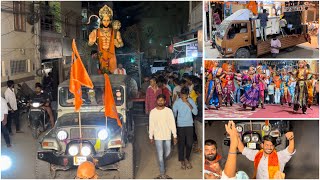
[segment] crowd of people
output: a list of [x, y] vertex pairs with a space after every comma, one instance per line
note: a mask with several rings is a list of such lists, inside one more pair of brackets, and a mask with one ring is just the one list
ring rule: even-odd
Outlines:
[[248, 70], [243, 70], [242, 72], [234, 69], [234, 65], [226, 63], [224, 63], [221, 68], [218, 61], [205, 61], [206, 74], [205, 107], [207, 109], [219, 109], [223, 104], [232, 106], [235, 103], [241, 103], [243, 108], [251, 107], [252, 112], [261, 105], [261, 108], [266, 108], [264, 104], [285, 104], [293, 108], [294, 112], [297, 112], [300, 107], [305, 115], [307, 108], [311, 108], [312, 105], [319, 104], [319, 80], [318, 75], [311, 72], [310, 67], [305, 60], [299, 60], [296, 68], [290, 67], [279, 69], [275, 66], [268, 66], [265, 64], [259, 63], [257, 66], [251, 65]]
[[[165, 179], [170, 178], [165, 171], [165, 160], [169, 157], [171, 150], [171, 140], [173, 136], [173, 142], [178, 145], [178, 159], [181, 164], [181, 170], [192, 169], [191, 156], [192, 151], [202, 153], [202, 82], [201, 77], [194, 76], [187, 73], [184, 73], [181, 77], [179, 73], [171, 72], [163, 72], [154, 74], [150, 77], [145, 77], [142, 86], [141, 91], [145, 96], [145, 112], [149, 117], [149, 138], [151, 143], [156, 145], [160, 169], [160, 174], [156, 179]], [[195, 143], [195, 139], [197, 139], [197, 143]]]

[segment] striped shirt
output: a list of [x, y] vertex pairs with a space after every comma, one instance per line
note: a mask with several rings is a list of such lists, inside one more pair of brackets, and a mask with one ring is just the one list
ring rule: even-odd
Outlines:
[[155, 108], [150, 112], [149, 119], [149, 137], [150, 139], [159, 140], [171, 140], [171, 135], [172, 133], [174, 138], [177, 138], [175, 121], [174, 116], [172, 110], [166, 107], [163, 108], [165, 109], [159, 110]]

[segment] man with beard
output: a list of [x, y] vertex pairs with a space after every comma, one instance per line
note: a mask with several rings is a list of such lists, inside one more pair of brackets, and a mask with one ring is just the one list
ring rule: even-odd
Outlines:
[[205, 172], [205, 176], [204, 174], [205, 179], [220, 179], [225, 163], [225, 161], [220, 154], [217, 153], [217, 144], [214, 140], [210, 139], [209, 139], [205, 141], [205, 150], [204, 155], [205, 153], [205, 166], [204, 164]]
[[177, 133], [175, 121], [174, 116], [172, 110], [168, 108], [165, 106], [166, 102], [166, 98], [165, 95], [161, 94], [157, 96], [157, 100], [156, 102], [157, 106], [155, 108], [151, 110], [149, 120], [149, 135], [150, 143], [156, 145], [157, 152], [157, 156], [159, 161], [160, 169], [160, 175], [155, 179], [172, 179], [172, 178], [165, 174], [165, 160], [169, 157], [171, 150], [171, 135], [172, 133], [173, 137], [174, 144], [177, 144]]
[[294, 136], [293, 132], [287, 132], [285, 135], [289, 142], [289, 146], [285, 149], [276, 153], [275, 146], [275, 140], [272, 136], [268, 135], [264, 136], [261, 150], [253, 150], [246, 147], [245, 148], [239, 136], [238, 150], [251, 161], [255, 162], [254, 163], [254, 173], [253, 178], [260, 179], [272, 179], [279, 176], [279, 172], [283, 172], [285, 166], [295, 152], [294, 145]]

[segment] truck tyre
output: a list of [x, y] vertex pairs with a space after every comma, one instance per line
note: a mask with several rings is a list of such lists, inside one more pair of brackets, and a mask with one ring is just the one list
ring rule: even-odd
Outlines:
[[224, 145], [224, 142], [221, 143], [222, 151], [222, 157], [225, 159], [227, 159], [230, 146]]
[[291, 46], [293, 47], [289, 47], [285, 49], [287, 52], [291, 52], [294, 51], [296, 46]]
[[125, 158], [119, 162], [119, 169], [120, 179], [133, 179], [134, 177], [134, 155], [133, 144], [131, 143], [127, 143], [127, 145], [123, 150], [125, 154]]
[[235, 56], [235, 58], [250, 58], [250, 51], [246, 48], [239, 48], [236, 53]]
[[54, 179], [55, 177], [55, 172], [51, 171], [50, 164], [50, 163], [40, 160], [36, 157], [35, 168], [35, 175], [36, 179]]

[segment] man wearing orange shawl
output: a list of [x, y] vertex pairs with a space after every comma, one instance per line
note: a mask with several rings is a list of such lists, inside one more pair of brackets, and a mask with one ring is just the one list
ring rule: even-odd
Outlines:
[[245, 148], [239, 136], [238, 150], [251, 161], [255, 162], [254, 163], [254, 172], [253, 179], [274, 179], [279, 172], [283, 172], [286, 164], [291, 158], [295, 152], [294, 145], [294, 136], [293, 132], [287, 132], [285, 135], [289, 143], [288, 147], [278, 152], [275, 149], [275, 144], [276, 144], [275, 140], [272, 136], [268, 135], [263, 137], [262, 148], [261, 150], [253, 150], [246, 147]]
[[[222, 175], [222, 170], [224, 169], [225, 163], [225, 159], [223, 159], [221, 155], [217, 153], [217, 144], [214, 140], [210, 139], [209, 139], [205, 141], [205, 150], [204, 155], [205, 153], [205, 161], [204, 166], [205, 172], [205, 179], [220, 178], [218, 177]], [[211, 176], [215, 176], [216, 177], [211, 177]]]

